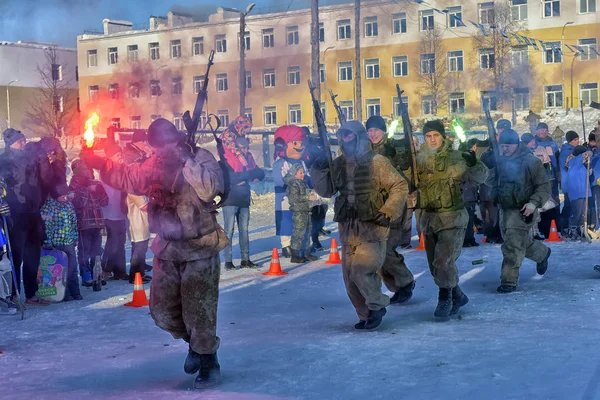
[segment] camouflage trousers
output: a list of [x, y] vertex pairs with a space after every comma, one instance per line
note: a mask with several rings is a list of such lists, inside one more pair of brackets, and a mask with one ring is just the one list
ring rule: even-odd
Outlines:
[[[396, 292], [414, 282], [414, 277], [412, 273], [405, 264], [404, 256], [395, 250], [404, 240], [405, 232], [403, 228], [407, 215], [405, 214], [391, 224], [388, 239], [386, 245], [386, 253], [384, 262], [379, 272], [386, 287], [392, 292]], [[412, 212], [407, 216], [412, 219]]]
[[200, 354], [212, 354], [216, 352], [219, 346], [220, 340], [216, 335], [217, 311], [219, 288], [220, 268], [219, 253], [211, 257], [192, 261], [177, 261], [165, 260], [155, 257], [153, 261], [153, 279], [151, 284], [150, 301], [150, 313], [157, 326], [168, 332], [176, 339], [182, 339], [189, 343], [192, 349]]
[[310, 245], [310, 237], [312, 225], [311, 220], [311, 216], [310, 212], [293, 212], [292, 216], [293, 226], [293, 232], [291, 242], [291, 248], [298, 251], [303, 252], [309, 251]]
[[452, 288], [458, 285], [459, 280], [456, 262], [461, 253], [467, 225], [469, 217], [466, 209], [461, 210], [441, 213], [423, 211], [420, 220], [421, 230], [425, 238], [425, 246], [429, 267], [435, 283], [440, 288]]
[[501, 283], [510, 286], [517, 286], [520, 269], [524, 258], [530, 259], [537, 263], [541, 262], [548, 254], [549, 248], [540, 241], [532, 239], [531, 228], [538, 218], [537, 211], [531, 223], [528, 224], [524, 222], [518, 209], [500, 209], [500, 226], [504, 242], [501, 247], [503, 258], [501, 273]]

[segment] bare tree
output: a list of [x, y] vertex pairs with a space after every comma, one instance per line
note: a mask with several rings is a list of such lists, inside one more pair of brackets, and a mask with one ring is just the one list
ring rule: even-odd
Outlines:
[[443, 100], [446, 95], [448, 72], [446, 54], [446, 50], [443, 41], [443, 32], [438, 26], [433, 26], [431, 30], [422, 31], [419, 46], [419, 55], [415, 62], [415, 68], [419, 77], [422, 93], [432, 97], [432, 112], [435, 116], [440, 108], [444, 108], [445, 103]]
[[[311, 80], [315, 88], [315, 96], [320, 102], [321, 97], [320, 80], [320, 52], [319, 29], [319, 0], [311, 0]], [[313, 132], [317, 132], [318, 128], [316, 119], [313, 119]]]

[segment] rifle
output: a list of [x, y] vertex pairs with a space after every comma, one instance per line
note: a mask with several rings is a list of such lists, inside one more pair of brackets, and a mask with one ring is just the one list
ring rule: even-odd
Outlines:
[[318, 128], [318, 134], [321, 140], [327, 159], [330, 171], [331, 172], [332, 159], [329, 141], [323, 115], [321, 111], [320, 104], [314, 95], [314, 90], [316, 89], [312, 84], [311, 80], [308, 80], [308, 84], [312, 101], [316, 123]]
[[496, 138], [496, 130], [490, 113], [489, 104], [489, 99], [482, 98], [482, 104], [486, 119], [487, 129], [488, 127], [488, 134], [493, 153], [495, 166], [495, 186], [497, 187], [498, 184], [499, 174], [498, 168], [500, 157], [498, 144]]
[[343, 125], [346, 121], [346, 116], [339, 105], [338, 104], [336, 100], [337, 94], [334, 94], [332, 90], [330, 88], [329, 91], [330, 97], [336, 111], [340, 125]]
[[409, 188], [409, 194], [407, 201], [408, 208], [417, 208], [418, 196], [417, 188], [418, 182], [418, 178], [416, 158], [416, 151], [412, 135], [412, 127], [409, 116], [407, 104], [402, 103], [402, 95], [404, 91], [400, 89], [399, 84], [396, 84], [396, 88], [401, 114], [403, 128], [406, 140], [410, 150], [411, 166], [411, 185]]
[[193, 153], [195, 153], [196, 147], [196, 141], [195, 136], [201, 116], [204, 105], [207, 99], [207, 91], [209, 79], [209, 74], [211, 67], [213, 64], [214, 54], [214, 50], [211, 50], [208, 59], [207, 69], [205, 74], [202, 88], [199, 90], [192, 116], [190, 118], [190, 114], [189, 110], [185, 112], [182, 118], [188, 134], [185, 142], [192, 148]]

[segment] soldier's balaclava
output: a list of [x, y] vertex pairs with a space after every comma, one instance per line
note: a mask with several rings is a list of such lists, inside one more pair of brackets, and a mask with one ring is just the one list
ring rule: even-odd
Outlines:
[[[337, 133], [338, 142], [343, 154], [348, 157], [357, 159], [372, 149], [372, 146], [365, 127], [358, 121], [348, 121], [341, 126]], [[354, 137], [351, 141], [345, 141], [344, 138], [348, 138], [352, 133]]]

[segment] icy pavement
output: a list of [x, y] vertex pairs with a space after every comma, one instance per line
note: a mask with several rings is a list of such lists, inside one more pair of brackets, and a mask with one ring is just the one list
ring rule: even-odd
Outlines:
[[[434, 322], [432, 315], [438, 293], [428, 271], [424, 252], [406, 251], [406, 262], [418, 278], [414, 298], [406, 305], [390, 306], [381, 326], [376, 332], [357, 331], [352, 328], [357, 319], [346, 295], [339, 266], [324, 265], [328, 253], [322, 252], [320, 261], [292, 267], [287, 259], [281, 259], [288, 276], [267, 278], [261, 275], [268, 267], [271, 249], [276, 245], [273, 225], [265, 226], [254, 213], [251, 228], [252, 259], [265, 265], [260, 271], [227, 271], [222, 274], [218, 332], [222, 342], [219, 352], [223, 379], [218, 389], [201, 393], [192, 390], [193, 378], [182, 371], [188, 347], [155, 326], [146, 308], [134, 309], [122, 306], [131, 298], [132, 286], [125, 282], [110, 282], [101, 293], [83, 287], [84, 301], [29, 308], [25, 322], [16, 316], [0, 317], [0, 380], [0, 399], [353, 399], [600, 399], [600, 308], [600, 275], [591, 269], [598, 259], [599, 244], [554, 243], [548, 273], [543, 277], [536, 276], [534, 263], [526, 260], [522, 269], [519, 293], [504, 295], [497, 294], [501, 256], [498, 244], [465, 249], [459, 261], [461, 286], [471, 299], [459, 317], [446, 323]], [[485, 263], [475, 266], [470, 262], [483, 258]], [[258, 204], [257, 212], [264, 212], [268, 206]]]

